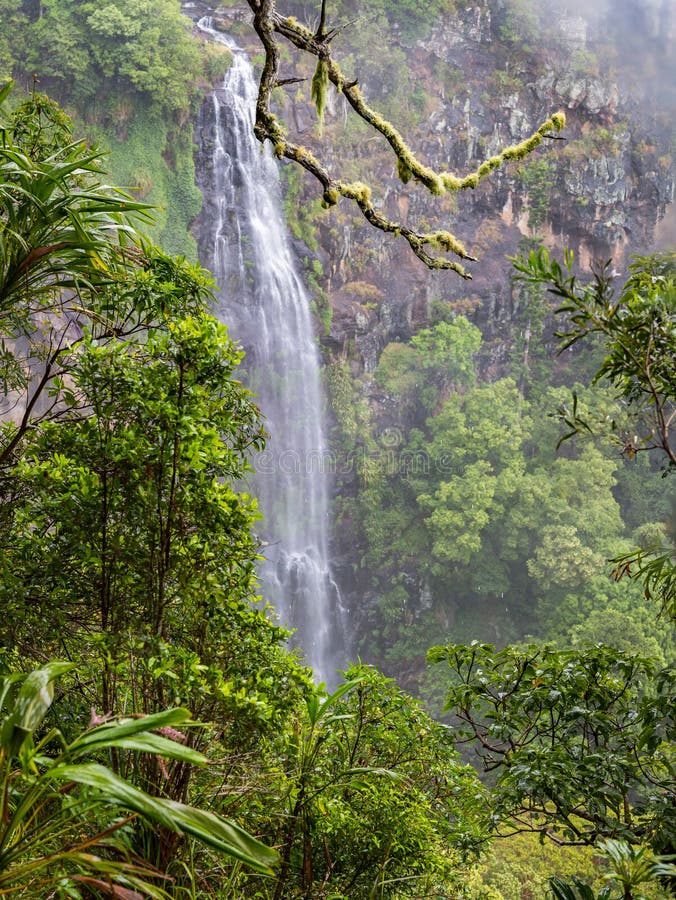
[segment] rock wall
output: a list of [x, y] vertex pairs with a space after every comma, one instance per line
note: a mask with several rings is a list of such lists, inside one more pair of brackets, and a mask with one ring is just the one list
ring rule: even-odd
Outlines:
[[[444, 227], [454, 232], [480, 261], [472, 266], [473, 280], [467, 283], [450, 272], [429, 272], [402, 241], [376, 232], [344, 201], [328, 211], [320, 209], [318, 186], [294, 165], [285, 165], [289, 224], [309, 281], [332, 313], [317, 324], [329, 375], [336, 367], [351, 383], [349, 405], [362, 408], [353, 422], [357, 445], [368, 433], [378, 441], [402, 424], [371, 376], [387, 343], [406, 340], [431, 321], [438, 300], [449, 311], [469, 316], [484, 332], [483, 376], [493, 380], [506, 372], [515, 342], [528, 332], [521, 293], [512, 283], [509, 257], [536, 239], [559, 251], [572, 247], [581, 268], [612, 258], [620, 276], [630, 255], [668, 246], [676, 240], [674, 193], [676, 144], [672, 114], [675, 108], [674, 21], [668, 0], [625, 0], [596, 7], [593, 21], [583, 16], [572, 0], [542, 3], [490, 0], [460, 4], [456, 12], [413, 41], [395, 21], [347, 31], [334, 45], [351, 78], [358, 75], [364, 96], [399, 128], [417, 155], [428, 165], [465, 174], [506, 145], [521, 141], [558, 108], [566, 110], [565, 140], [548, 141], [522, 164], [510, 164], [462, 195], [433, 198], [418, 185], [400, 183], [387, 144], [354, 121], [341, 96], [331, 96], [322, 136], [308, 95], [312, 69], [287, 58], [281, 76], [308, 79], [278, 94], [279, 112], [291, 127], [293, 138], [320, 155], [339, 176], [372, 183], [374, 197], [390, 217], [427, 228]], [[343, 511], [333, 542], [334, 565], [345, 601], [352, 609], [356, 633], [368, 633], [380, 590], [361, 561], [360, 524]], [[413, 610], [423, 611], [429, 603], [429, 585], [418, 573], [402, 574]], [[236, 32], [243, 43], [252, 38], [246, 10], [221, 10], [222, 26]], [[355, 471], [345, 471], [337, 486], [342, 499], [360, 491]], [[308, 20], [301, 0], [283, 10]], [[252, 54], [261, 51], [252, 40]]]
[[[321, 339], [328, 357], [350, 359], [356, 370], [371, 371], [387, 342], [405, 339], [429, 321], [430, 301], [441, 298], [469, 311], [493, 347], [492, 362], [505, 358], [515, 311], [508, 256], [517, 252], [521, 239], [539, 238], [553, 248], [572, 247], [582, 268], [612, 257], [619, 274], [631, 252], [646, 252], [669, 238], [669, 229], [658, 230], [674, 198], [676, 140], [672, 116], [675, 101], [674, 14], [668, 0], [625, 0], [596, 7], [593, 19], [585, 18], [571, 0], [529, 5], [500, 0], [464, 3], [417, 40], [408, 39], [398, 23], [379, 21], [356, 36], [349, 27], [333, 45], [358, 76], [366, 100], [383, 111], [404, 134], [416, 153], [429, 165], [466, 174], [502, 147], [525, 139], [553, 110], [564, 109], [568, 118], [563, 141], [549, 141], [521, 165], [511, 164], [458, 197], [434, 198], [416, 184], [401, 185], [385, 142], [354, 124], [343, 97], [331, 95], [322, 137], [308, 96], [311, 71], [289, 58], [283, 77], [307, 77], [307, 83], [280, 92], [280, 112], [292, 128], [293, 136], [339, 169], [374, 184], [374, 198], [392, 218], [451, 229], [479, 259], [467, 284], [452, 273], [431, 273], [409, 253], [406, 244], [375, 232], [343, 201], [331, 211], [319, 210], [317, 186], [304, 175], [298, 199], [305, 205], [305, 231], [313, 240], [297, 242], [298, 252], [331, 302], [332, 322]], [[218, 12], [224, 28], [235, 29], [244, 41], [251, 40], [247, 11], [236, 7]], [[295, 0], [283, 9], [305, 19], [308, 14], [300, 0]]]
[[[523, 139], [556, 108], [567, 111], [566, 141], [549, 141], [522, 165], [512, 164], [458, 198], [433, 199], [420, 186], [400, 184], [384, 142], [351, 124], [342, 97], [332, 97], [322, 140], [304, 87], [287, 92], [279, 107], [301, 141], [337, 165], [347, 157], [347, 170], [375, 183], [374, 196], [392, 218], [451, 228], [479, 258], [469, 285], [450, 273], [431, 273], [399, 242], [375, 233], [342, 202], [336, 210], [316, 212], [310, 223], [317, 240], [316, 256], [322, 264], [320, 283], [330, 298], [334, 319], [322, 340], [328, 356], [349, 358], [357, 369], [372, 371], [386, 342], [405, 339], [428, 321], [430, 301], [437, 298], [468, 306], [488, 339], [496, 344], [493, 360], [504, 358], [515, 308], [507, 256], [516, 252], [521, 239], [538, 237], [553, 248], [574, 248], [581, 266], [612, 257], [620, 273], [629, 253], [649, 251], [659, 237], [658, 227], [674, 197], [674, 130], [673, 126], [674, 36], [673, 11], [666, 0], [632, 0], [597, 11], [594, 21], [586, 20], [571, 5], [541, 4], [535, 19], [519, 19], [519, 5], [499, 0], [467, 3], [416, 41], [407, 39], [395, 21], [374, 55], [359, 56], [364, 44], [353, 47], [349, 28], [337, 49], [352, 53], [364, 95], [403, 131], [418, 155], [432, 166], [466, 173], [500, 148]], [[302, 198], [309, 204], [317, 191], [311, 180], [303, 178]], [[291, 65], [284, 75], [312, 75]]]

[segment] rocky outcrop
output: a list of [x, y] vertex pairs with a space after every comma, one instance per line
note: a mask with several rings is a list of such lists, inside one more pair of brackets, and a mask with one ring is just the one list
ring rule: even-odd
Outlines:
[[[659, 234], [656, 229], [674, 198], [674, 131], [667, 102], [653, 82], [662, 65], [661, 89], [673, 81], [673, 19], [664, 0], [633, 0], [590, 18], [582, 3], [563, 12], [553, 0], [539, 8], [539, 21], [518, 19], [518, 6], [502, 0], [480, 0], [461, 5], [456, 16], [443, 18], [419, 40], [407, 38], [395, 20], [374, 57], [364, 52], [364, 38], [346, 31], [340, 49], [355, 56], [364, 95], [406, 133], [416, 153], [432, 167], [466, 173], [501, 148], [524, 139], [546, 117], [560, 107], [568, 114], [564, 141], [550, 141], [523, 164], [508, 166], [460, 197], [432, 198], [419, 186], [399, 183], [388, 149], [377, 137], [355, 133], [342, 97], [331, 97], [323, 141], [319, 137], [307, 86], [287, 91], [280, 108], [301, 142], [322, 153], [330, 165], [348, 157], [350, 170], [374, 183], [374, 196], [391, 218], [449, 228], [479, 257], [469, 285], [450, 273], [431, 273], [409, 253], [405, 244], [374, 232], [345, 202], [313, 219], [324, 276], [319, 279], [334, 308], [331, 327], [322, 339], [328, 357], [348, 357], [365, 372], [373, 369], [385, 344], [407, 338], [428, 321], [430, 300], [472, 301], [475, 318], [489, 342], [494, 342], [493, 362], [505, 356], [510, 339], [514, 304], [507, 257], [516, 253], [523, 238], [539, 238], [554, 248], [572, 247], [581, 265], [612, 257], [620, 272], [629, 253], [651, 250]], [[250, 39], [246, 7], [218, 11], [224, 26]], [[619, 45], [631, 37], [634, 56], [624, 60]], [[308, 205], [316, 195], [315, 185], [307, 178], [303, 186]], [[288, 76], [312, 75], [289, 64]]]
[[[627, 75], [637, 61], [618, 58], [618, 34], [608, 36], [609, 20], [561, 13], [553, 3], [540, 17], [550, 25], [546, 35], [520, 41], [519, 30], [527, 27], [510, 16], [510, 4], [493, 0], [467, 4], [456, 17], [442, 21], [417, 42], [405, 39], [394, 24], [385, 50], [405, 61], [404, 87], [392, 85], [390, 69], [380, 60], [364, 60], [363, 89], [369, 99], [389, 113], [388, 100], [398, 89], [400, 101], [391, 118], [405, 131], [416, 151], [430, 166], [468, 172], [501, 147], [524, 139], [550, 112], [563, 107], [569, 119], [564, 142], [549, 142], [524, 164], [507, 167], [465, 195], [439, 203], [416, 185], [400, 185], [387, 151], [374, 139], [359, 147], [343, 124], [347, 113], [338, 97], [329, 113], [322, 151], [330, 157], [352, 151], [376, 184], [374, 195], [391, 217], [449, 227], [480, 257], [470, 285], [447, 273], [431, 273], [399, 242], [383, 238], [342, 207], [316, 218], [319, 244], [327, 250], [326, 285], [334, 306], [334, 323], [324, 341], [328, 354], [349, 353], [365, 371], [373, 368], [378, 352], [388, 341], [404, 339], [425, 323], [430, 299], [475, 300], [475, 318], [490, 342], [509, 343], [513, 303], [508, 256], [516, 253], [521, 239], [539, 237], [552, 247], [574, 249], [581, 264], [612, 257], [620, 271], [629, 253], [651, 250], [657, 227], [674, 198], [673, 128], [667, 110], [647, 97], [654, 90]], [[671, 44], [673, 27], [663, 2], [635, 2], [644, 13], [641, 51], [653, 66], [673, 67]], [[303, 143], [317, 145], [312, 108], [299, 92], [286, 103]], [[351, 285], [372, 285], [374, 297], [365, 316], [363, 300]], [[308, 199], [315, 187], [308, 181]]]

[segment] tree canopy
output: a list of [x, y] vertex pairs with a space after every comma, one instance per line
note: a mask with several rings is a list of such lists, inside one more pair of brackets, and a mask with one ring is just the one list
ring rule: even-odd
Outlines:
[[657, 852], [673, 853], [676, 830], [673, 774], [675, 738], [673, 713], [676, 678], [673, 668], [655, 672], [649, 660], [630, 652], [624, 653], [602, 644], [575, 650], [558, 650], [551, 646], [507, 647], [497, 652], [492, 645], [440, 646], [430, 651], [430, 661], [448, 663], [451, 681], [446, 708], [454, 711], [464, 735], [471, 738], [486, 770], [497, 774], [492, 802], [497, 828], [508, 831], [537, 830], [561, 842], [595, 843], [601, 836], [651, 844]]
[[[568, 429], [561, 441], [603, 429], [610, 433], [624, 455], [631, 459], [638, 453], [647, 451], [661, 458], [664, 477], [672, 474], [676, 465], [676, 452], [673, 445], [673, 425], [676, 418], [676, 254], [672, 251], [635, 258], [629, 268], [629, 276], [618, 295], [614, 290], [610, 262], [597, 269], [589, 283], [581, 285], [573, 270], [573, 255], [568, 253], [563, 266], [542, 249], [516, 261], [516, 268], [521, 277], [531, 282], [549, 285], [549, 291], [562, 301], [559, 311], [567, 316], [567, 329], [560, 334], [564, 350], [591, 336], [599, 339], [605, 355], [593, 378], [594, 382], [607, 382], [629, 414], [616, 419], [606, 414], [602, 423], [591, 421], [578, 408], [577, 396], [573, 392], [572, 403], [562, 405], [556, 414]], [[647, 530], [642, 531], [642, 544], [636, 551], [616, 557], [615, 577], [632, 576], [642, 582], [647, 597], [657, 599], [672, 620], [676, 620], [676, 550], [674, 546], [674, 518], [672, 509], [665, 534]]]

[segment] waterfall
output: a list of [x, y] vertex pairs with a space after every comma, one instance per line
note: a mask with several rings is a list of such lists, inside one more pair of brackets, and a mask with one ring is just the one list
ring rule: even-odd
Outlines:
[[345, 662], [339, 593], [330, 573], [328, 558], [328, 484], [331, 468], [325, 437], [318, 353], [314, 338], [309, 298], [294, 263], [281, 210], [281, 194], [277, 164], [254, 137], [253, 128], [257, 88], [249, 58], [228, 38], [213, 29], [209, 19], [201, 19], [198, 27], [233, 51], [233, 61], [222, 84], [203, 105], [196, 136], [198, 183], [205, 196], [198, 241], [202, 263], [213, 272], [217, 285], [217, 315], [228, 325], [231, 336], [244, 346], [247, 385], [256, 394], [268, 435], [266, 450], [257, 456], [253, 488], [263, 515], [262, 534], [264, 562], [259, 573], [264, 597], [275, 606], [283, 623], [296, 631], [294, 642], [301, 648], [317, 679], [333, 686], [336, 668]]

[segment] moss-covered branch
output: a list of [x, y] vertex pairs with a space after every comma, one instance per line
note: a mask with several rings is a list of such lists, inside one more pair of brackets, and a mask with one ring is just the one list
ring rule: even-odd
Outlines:
[[302, 52], [317, 58], [317, 67], [312, 86], [312, 95], [321, 122], [326, 102], [326, 93], [329, 81], [343, 95], [358, 116], [386, 139], [395, 155], [399, 176], [404, 183], [414, 179], [435, 195], [475, 188], [480, 181], [507, 161], [523, 159], [540, 145], [545, 137], [560, 131], [565, 125], [565, 115], [559, 111], [548, 119], [528, 138], [487, 159], [474, 171], [462, 176], [446, 171], [437, 172], [423, 164], [410, 149], [399, 132], [364, 101], [357, 82], [347, 82], [338, 64], [332, 57], [330, 44], [335, 31], [325, 32], [324, 19], [316, 33], [292, 18], [283, 17], [276, 12], [273, 0], [247, 0], [254, 14], [254, 27], [265, 50], [265, 62], [259, 85], [255, 131], [260, 142], [271, 141], [277, 155], [297, 162], [322, 184], [324, 205], [335, 205], [341, 196], [355, 203], [369, 223], [382, 231], [402, 236], [406, 239], [415, 255], [432, 269], [452, 269], [466, 279], [472, 277], [459, 262], [446, 258], [450, 254], [462, 260], [474, 260], [455, 236], [444, 230], [428, 233], [418, 232], [387, 218], [373, 206], [370, 187], [360, 182], [346, 183], [332, 176], [321, 162], [305, 148], [288, 140], [285, 128], [271, 110], [271, 92], [278, 83], [279, 51], [276, 35], [280, 35]]

